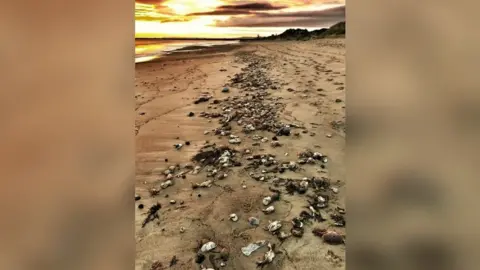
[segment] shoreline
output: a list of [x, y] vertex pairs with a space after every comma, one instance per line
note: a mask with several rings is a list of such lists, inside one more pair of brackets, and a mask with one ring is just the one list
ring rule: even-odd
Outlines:
[[[209, 258], [200, 263], [215, 270], [223, 262], [223, 269], [254, 270], [256, 258], [264, 255], [268, 248], [263, 247], [250, 256], [242, 255], [242, 248], [255, 241], [264, 240], [276, 245], [276, 256], [269, 267], [273, 269], [345, 269], [345, 245], [328, 245], [312, 232], [317, 228], [325, 228], [337, 222], [330, 216], [345, 207], [345, 171], [344, 160], [345, 132], [331, 122], [345, 122], [345, 41], [338, 39], [295, 42], [258, 42], [219, 46], [201, 51], [180, 51], [153, 61], [136, 64], [136, 182], [136, 236], [137, 247], [136, 270], [150, 269], [154, 263], [168, 265], [174, 256], [178, 260], [173, 269], [198, 269], [199, 253]], [[303, 214], [308, 197], [299, 192], [306, 182], [306, 194], [328, 194], [328, 206], [317, 210], [323, 214], [324, 221], [312, 220]], [[148, 210], [157, 203], [161, 204], [157, 219], [142, 226]], [[274, 206], [274, 212], [265, 213], [265, 197], [281, 194], [277, 200], [269, 202], [268, 206]], [[283, 226], [275, 234], [261, 228], [269, 226], [269, 221], [276, 221]], [[210, 241], [216, 244], [215, 252], [200, 252], [200, 246]], [[291, 225], [300, 218], [304, 219], [302, 229]], [[322, 153], [328, 160], [314, 158], [312, 153]], [[346, 233], [341, 225], [334, 229], [340, 234]], [[238, 217], [238, 221], [229, 220], [232, 213]], [[252, 226], [252, 221], [254, 216], [260, 224]], [[328, 188], [324, 189], [317, 187], [322, 183]], [[321, 259], [312, 261], [312, 256]]]
[[[135, 66], [144, 64], [177, 60], [183, 60], [199, 58], [212, 55], [230, 52], [234, 50], [245, 46], [247, 44], [243, 44], [230, 44], [207, 46], [189, 46], [174, 50], [163, 54], [149, 61], [134, 63], [137, 65]], [[201, 49], [191, 50], [192, 47], [195, 48], [201, 47]]]

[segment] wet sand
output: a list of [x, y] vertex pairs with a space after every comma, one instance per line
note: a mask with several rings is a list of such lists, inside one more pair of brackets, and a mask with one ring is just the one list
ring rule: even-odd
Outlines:
[[[345, 269], [345, 245], [328, 245], [312, 233], [313, 228], [330, 228], [344, 235], [344, 228], [334, 226], [330, 216], [337, 206], [345, 207], [344, 193], [345, 173], [344, 159], [345, 135], [341, 125], [345, 120], [345, 39], [303, 41], [301, 42], [259, 42], [215, 47], [201, 52], [181, 52], [152, 62], [136, 64], [136, 169], [136, 193], [142, 198], [136, 202], [136, 234], [137, 250], [136, 269], [150, 269], [156, 260], [167, 269], [174, 255], [177, 261], [170, 269], [202, 269], [195, 261], [200, 241], [214, 241], [217, 245], [216, 252], [206, 253], [205, 268], [213, 268], [208, 255], [216, 256], [214, 262], [219, 269], [255, 269], [255, 263], [269, 248], [263, 247], [248, 257], [242, 254], [241, 248], [257, 240], [266, 240], [275, 244], [276, 257], [263, 269]], [[329, 156], [325, 169], [318, 164], [299, 165], [300, 169], [280, 176], [298, 179], [326, 177], [337, 192], [329, 192], [330, 200], [327, 208], [321, 210], [326, 221], [305, 224], [303, 237], [291, 236], [281, 243], [275, 235], [263, 229], [273, 220], [282, 221], [282, 230], [289, 234], [292, 225], [291, 221], [306, 209], [308, 197], [304, 194], [288, 195], [282, 185], [273, 186], [272, 181], [256, 181], [249, 175], [252, 171], [245, 168], [247, 161], [246, 149], [253, 154], [272, 154], [280, 162], [298, 161], [297, 154], [308, 149]], [[238, 123], [231, 123], [231, 132], [243, 141], [238, 145], [229, 144], [229, 136], [216, 136], [214, 129], [219, 128], [221, 119], [201, 117], [202, 112], [220, 112], [231, 104], [234, 97], [246, 98], [246, 94], [255, 95], [255, 85], [248, 86], [249, 80], [254, 82], [257, 76], [261, 84], [267, 79], [271, 81], [267, 86], [265, 101], [275, 105], [278, 122], [294, 124], [291, 136], [278, 136], [279, 147], [271, 147], [272, 138], [277, 134], [267, 130], [258, 130], [246, 135]], [[217, 180], [208, 188], [192, 189], [192, 183], [201, 183], [209, 179], [207, 168], [196, 174], [191, 174], [191, 168], [200, 165], [191, 159], [207, 142], [227, 146], [239, 151], [237, 157], [243, 166], [228, 168], [226, 179]], [[275, 212], [266, 216], [262, 199], [270, 194], [272, 186], [281, 191], [280, 200], [274, 203]], [[166, 181], [165, 169], [177, 165], [176, 173], [187, 172], [184, 177], [174, 177], [172, 186], [162, 189], [160, 185]], [[142, 227], [148, 208], [160, 202], [159, 218]], [[235, 75], [244, 73], [247, 86], [230, 82]], [[208, 102], [193, 103], [203, 92], [213, 96]], [[228, 251], [229, 255], [224, 267], [220, 267], [219, 253]], [[260, 224], [257, 228], [250, 226], [247, 220], [250, 216], [259, 218]], [[254, 141], [254, 134], [267, 138], [268, 142]], [[237, 223], [228, 219], [231, 212], [239, 216]], [[153, 189], [160, 190], [155, 197], [148, 192]], [[174, 144], [184, 144], [180, 150], [176, 150]], [[221, 91], [226, 85], [229, 89], [228, 94]], [[144, 204], [144, 209], [138, 209], [138, 204]], [[341, 126], [331, 125], [335, 120]]]

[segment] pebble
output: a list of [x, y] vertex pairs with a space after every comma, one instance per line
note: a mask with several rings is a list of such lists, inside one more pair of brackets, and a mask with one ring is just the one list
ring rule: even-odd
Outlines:
[[180, 150], [183, 146], [183, 144], [175, 144], [174, 146], [176, 150]]
[[260, 220], [258, 218], [254, 217], [249, 217], [248, 219], [248, 223], [252, 226], [258, 226], [260, 224]]

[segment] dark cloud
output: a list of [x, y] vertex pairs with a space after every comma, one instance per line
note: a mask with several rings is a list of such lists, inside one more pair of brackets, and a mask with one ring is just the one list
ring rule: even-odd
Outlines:
[[269, 3], [249, 3], [249, 4], [229, 5], [225, 5], [218, 7], [218, 10], [224, 9], [231, 10], [242, 10], [257, 11], [278, 10], [286, 8], [288, 6], [275, 6]]
[[279, 18], [286, 17], [309, 18], [322, 18], [333, 17], [337, 18], [340, 17], [344, 18], [345, 16], [345, 6], [339, 6], [341, 7], [337, 7], [323, 10], [303, 11], [290, 12], [274, 13], [257, 13], [256, 16], [260, 17]]
[[207, 12], [203, 12], [188, 14], [190, 16], [214, 16], [235, 15], [244, 15], [253, 14], [259, 11], [280, 10], [288, 7], [286, 6], [275, 6], [269, 3], [246, 3], [248, 4], [228, 5], [218, 6], [215, 10]]
[[238, 10], [224, 9], [220, 9], [218, 10], [211, 11], [207, 12], [203, 12], [195, 13], [188, 14], [188, 16], [215, 16], [234, 15], [245, 15], [252, 14], [252, 12], [247, 10]]
[[217, 21], [215, 26], [220, 27], [325, 27], [345, 20], [345, 6], [339, 7], [324, 10], [316, 11], [282, 12], [284, 13], [257, 13], [247, 16], [237, 17], [233, 17], [225, 21]]
[[168, 0], [135, 0], [136, 3], [149, 4], [155, 5], [159, 5], [167, 1]]

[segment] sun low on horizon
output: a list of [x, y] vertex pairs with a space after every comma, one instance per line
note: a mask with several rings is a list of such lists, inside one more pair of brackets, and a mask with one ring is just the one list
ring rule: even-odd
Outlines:
[[289, 28], [319, 29], [328, 27], [338, 22], [345, 20], [345, 0], [334, 1], [324, 0], [291, 0], [269, 1], [209, 0], [135, 0], [135, 38], [233, 38], [263, 36], [267, 36], [280, 33]]

